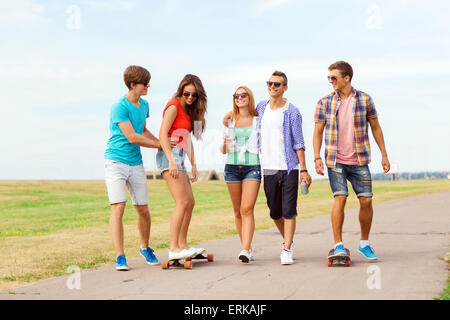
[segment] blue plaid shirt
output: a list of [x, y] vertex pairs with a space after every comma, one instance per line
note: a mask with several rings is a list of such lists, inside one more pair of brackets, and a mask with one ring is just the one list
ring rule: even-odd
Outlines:
[[[301, 149], [305, 150], [303, 133], [302, 130], [302, 117], [298, 108], [288, 102], [287, 108], [285, 107], [283, 122], [283, 133], [285, 152], [285, 157], [288, 170], [287, 171], [288, 175], [299, 163], [296, 151]], [[268, 105], [270, 100], [265, 100], [258, 103], [256, 110], [258, 114], [257, 131], [258, 129], [258, 148], [260, 154], [261, 152], [261, 121], [265, 111], [266, 106]]]

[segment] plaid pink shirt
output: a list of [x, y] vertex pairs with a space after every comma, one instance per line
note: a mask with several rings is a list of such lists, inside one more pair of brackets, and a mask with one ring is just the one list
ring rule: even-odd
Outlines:
[[[371, 160], [370, 155], [370, 146], [368, 132], [368, 119], [377, 117], [377, 113], [372, 98], [367, 94], [352, 88], [354, 98], [353, 109], [355, 133], [354, 137], [355, 139], [356, 152], [359, 165], [364, 165], [369, 164]], [[327, 166], [331, 168], [335, 167], [336, 161], [338, 134], [338, 112], [341, 99], [337, 93], [333, 92], [318, 101], [315, 111], [314, 122], [325, 122], [325, 162]]]

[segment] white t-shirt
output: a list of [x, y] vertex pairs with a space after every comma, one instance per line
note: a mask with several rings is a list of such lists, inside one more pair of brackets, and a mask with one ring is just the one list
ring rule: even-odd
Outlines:
[[287, 170], [287, 167], [285, 155], [285, 148], [283, 132], [284, 111], [288, 105], [287, 100], [285, 106], [276, 110], [272, 110], [269, 102], [266, 107], [261, 122], [261, 154], [260, 161], [262, 169], [277, 170]]

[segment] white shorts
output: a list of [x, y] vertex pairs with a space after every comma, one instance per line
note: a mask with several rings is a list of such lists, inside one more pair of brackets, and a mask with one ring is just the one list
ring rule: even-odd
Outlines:
[[133, 205], [148, 205], [148, 192], [147, 179], [143, 165], [143, 164], [132, 166], [116, 161], [105, 159], [105, 177], [110, 205], [123, 202], [127, 202], [127, 200], [125, 188], [127, 187], [131, 197]]

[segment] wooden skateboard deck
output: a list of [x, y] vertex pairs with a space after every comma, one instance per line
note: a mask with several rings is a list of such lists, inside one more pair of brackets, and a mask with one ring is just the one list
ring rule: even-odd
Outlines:
[[[167, 261], [162, 262], [162, 269], [168, 269], [171, 267], [182, 267], [185, 269], [192, 269], [193, 265], [192, 259], [193, 260], [206, 260], [209, 262], [213, 262], [214, 260], [214, 255], [212, 254], [207, 254], [206, 256], [202, 253], [195, 255], [191, 257], [178, 259], [174, 259]], [[184, 260], [184, 263], [179, 261]]]
[[334, 266], [337, 265], [344, 266], [344, 265], [348, 267], [351, 265], [350, 251], [347, 249], [345, 249], [347, 254], [345, 255], [334, 255], [334, 249], [331, 249], [329, 252], [327, 259], [327, 263], [328, 267]]

